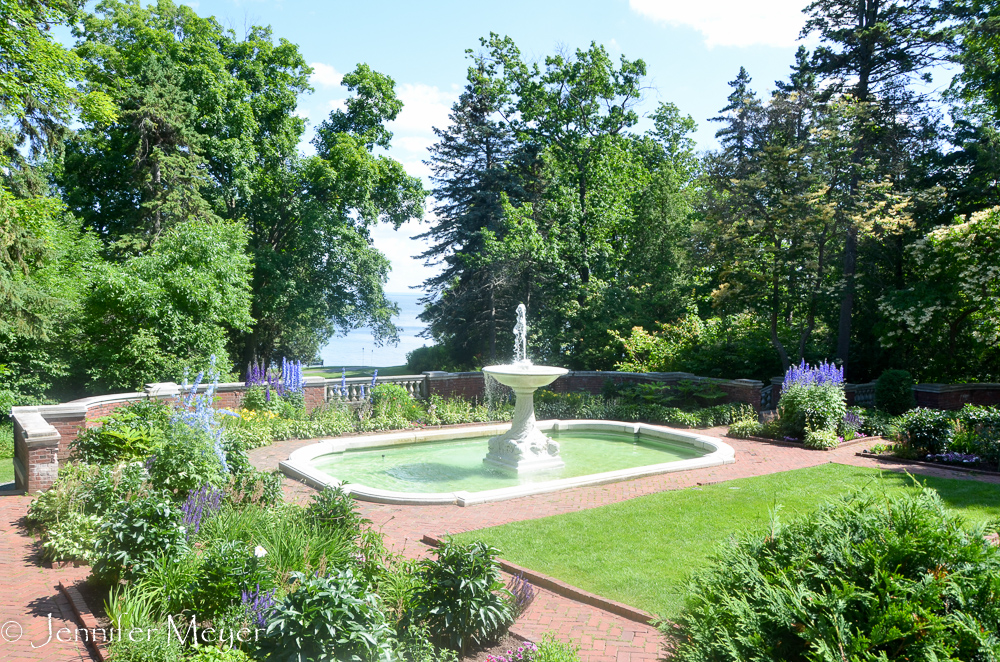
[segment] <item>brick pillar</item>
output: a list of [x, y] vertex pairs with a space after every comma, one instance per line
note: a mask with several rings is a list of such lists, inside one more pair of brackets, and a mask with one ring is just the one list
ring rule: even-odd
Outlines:
[[60, 435], [56, 428], [46, 422], [36, 407], [14, 407], [12, 411], [15, 439], [15, 454], [14, 463], [16, 488], [30, 494], [49, 489], [58, 477]]
[[303, 394], [306, 411], [310, 412], [326, 403], [326, 379], [322, 377], [314, 376], [304, 378]]

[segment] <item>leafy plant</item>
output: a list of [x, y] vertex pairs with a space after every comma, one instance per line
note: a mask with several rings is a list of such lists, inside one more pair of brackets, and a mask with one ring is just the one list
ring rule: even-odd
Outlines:
[[899, 425], [907, 444], [915, 451], [928, 454], [937, 454], [949, 447], [954, 433], [954, 424], [952, 415], [947, 412], [932, 409], [918, 408], [909, 411], [901, 417]]
[[690, 581], [685, 607], [676, 623], [660, 622], [660, 630], [674, 647], [671, 658], [681, 662], [715, 660], [781, 660], [789, 662], [812, 660], [908, 660], [913, 661], [994, 659], [1000, 650], [1000, 608], [994, 596], [1000, 585], [1000, 551], [983, 539], [983, 530], [967, 529], [963, 521], [950, 513], [935, 492], [924, 489], [890, 497], [874, 486], [829, 504], [788, 526], [775, 521], [766, 535], [746, 535], [721, 546], [710, 566]]
[[170, 427], [163, 442], [156, 448], [147, 464], [151, 480], [154, 484], [171, 492], [179, 499], [185, 499], [190, 491], [198, 489], [205, 485], [216, 487], [223, 487], [229, 479], [214, 446], [213, 440], [202, 429], [183, 424], [175, 424]]
[[846, 413], [846, 401], [842, 385], [833, 383], [822, 384], [792, 384], [782, 390], [778, 408], [779, 416], [784, 434], [802, 439], [808, 430], [823, 431], [837, 431]]
[[181, 523], [182, 513], [169, 494], [162, 491], [152, 490], [145, 494], [137, 496], [108, 513], [99, 530], [95, 551], [96, 561], [93, 566], [93, 574], [104, 583], [114, 585], [121, 579], [131, 580], [145, 575], [161, 554], [174, 555], [181, 553], [186, 547], [186, 529]]
[[913, 391], [914, 381], [910, 373], [904, 370], [886, 370], [878, 378], [875, 389], [875, 404], [876, 408], [894, 416], [898, 416], [915, 407], [916, 403]]
[[371, 391], [371, 398], [373, 413], [376, 417], [382, 417], [389, 418], [395, 416], [400, 416], [412, 422], [422, 417], [424, 412], [419, 403], [412, 398], [405, 388], [398, 384], [383, 383], [375, 386]]
[[306, 512], [311, 519], [327, 527], [344, 530], [354, 534], [359, 533], [362, 525], [367, 521], [357, 513], [358, 505], [350, 494], [344, 490], [342, 485], [336, 486], [328, 486], [313, 496]]
[[1000, 408], [979, 406], [967, 404], [958, 412], [957, 421], [960, 432], [966, 441], [967, 448], [963, 449], [957, 447], [959, 440], [958, 433], [949, 446], [949, 450], [978, 455], [982, 460], [994, 466], [1000, 465]]
[[730, 425], [728, 429], [727, 435], [736, 438], [746, 438], [758, 436], [762, 436], [763, 432], [763, 425], [756, 420], [750, 419], [743, 419], [735, 422]]
[[427, 625], [429, 629], [463, 654], [471, 644], [480, 644], [490, 641], [500, 634], [513, 619], [511, 597], [500, 578], [499, 567], [496, 561], [499, 551], [481, 542], [465, 544], [446, 541], [434, 551], [434, 558], [424, 559], [420, 564], [421, 585], [416, 592], [409, 617], [411, 621]]
[[328, 576], [310, 577], [296, 572], [291, 577], [299, 584], [274, 610], [268, 620], [266, 632], [260, 643], [261, 651], [268, 659], [283, 662], [366, 662], [385, 656], [391, 649], [391, 629], [379, 608], [376, 596], [367, 591], [365, 585], [354, 576], [350, 569]]
[[260, 561], [264, 555], [245, 541], [232, 540], [210, 548], [205, 554], [197, 576], [188, 589], [196, 615], [202, 618], [213, 619], [238, 602], [243, 593], [263, 586], [267, 588], [270, 583], [268, 575], [264, 573]]
[[819, 450], [826, 450], [835, 448], [839, 445], [840, 441], [836, 431], [832, 430], [807, 430], [802, 444], [807, 448]]
[[89, 564], [93, 562], [98, 529], [102, 521], [100, 516], [94, 515], [87, 515], [71, 510], [67, 515], [46, 531], [46, 539], [42, 546], [44, 558], [51, 561], [79, 561]]

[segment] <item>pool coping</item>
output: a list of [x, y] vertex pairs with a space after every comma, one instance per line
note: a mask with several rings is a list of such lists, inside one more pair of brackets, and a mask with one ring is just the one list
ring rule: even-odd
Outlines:
[[457, 439], [467, 437], [500, 435], [509, 429], [510, 423], [490, 424], [459, 428], [432, 430], [422, 429], [388, 433], [358, 438], [334, 438], [323, 440], [293, 451], [287, 460], [279, 462], [279, 468], [284, 474], [320, 489], [327, 486], [341, 486], [356, 498], [377, 503], [400, 505], [451, 505], [466, 506], [552, 492], [572, 488], [617, 482], [654, 475], [735, 463], [735, 450], [719, 439], [646, 423], [634, 423], [593, 420], [547, 420], [538, 422], [539, 428], [545, 431], [586, 430], [635, 434], [642, 433], [650, 437], [688, 444], [710, 451], [702, 457], [623, 469], [518, 486], [473, 492], [463, 491], [431, 493], [400, 492], [343, 482], [311, 465], [314, 458], [349, 450]]

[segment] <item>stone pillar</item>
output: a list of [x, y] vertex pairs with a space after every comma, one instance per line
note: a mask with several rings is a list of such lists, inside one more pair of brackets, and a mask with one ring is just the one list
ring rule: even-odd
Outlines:
[[14, 422], [15, 450], [14, 466], [16, 488], [30, 494], [46, 490], [57, 480], [59, 465], [59, 449], [61, 437], [56, 428], [46, 422], [36, 407], [14, 407], [11, 414]]

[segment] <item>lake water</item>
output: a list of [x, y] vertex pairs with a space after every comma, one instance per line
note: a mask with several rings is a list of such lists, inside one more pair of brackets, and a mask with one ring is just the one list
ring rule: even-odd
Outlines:
[[352, 331], [345, 336], [337, 334], [319, 351], [324, 366], [337, 367], [364, 366], [393, 366], [405, 364], [407, 353], [424, 345], [431, 345], [434, 341], [416, 336], [427, 326], [416, 317], [424, 309], [417, 303], [422, 294], [406, 292], [407, 293], [386, 293], [387, 298], [397, 303], [400, 308], [400, 315], [392, 321], [401, 328], [398, 345], [394, 346], [388, 345], [376, 346], [369, 329], [365, 328]]

